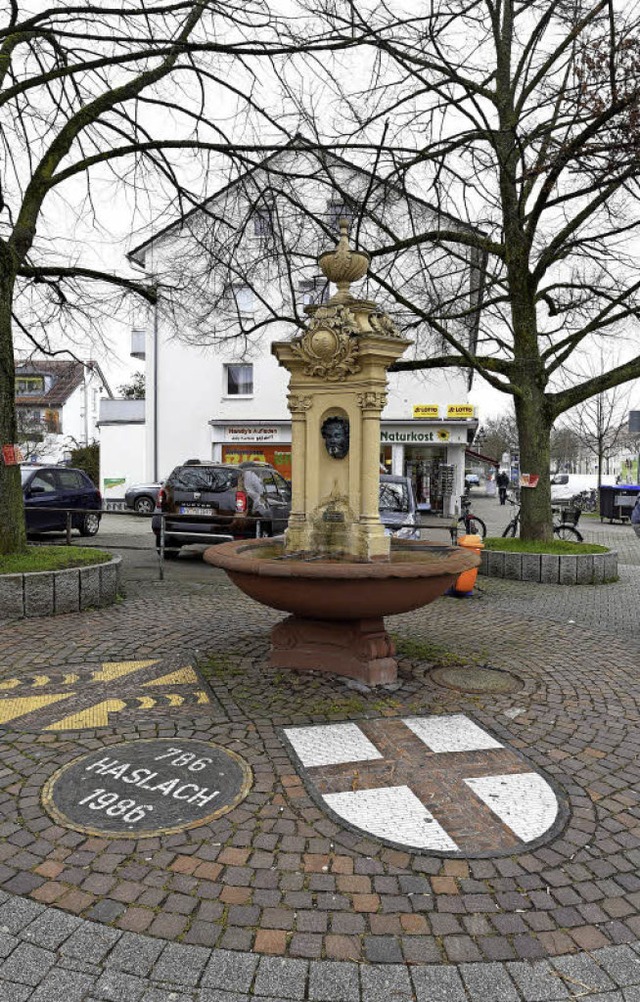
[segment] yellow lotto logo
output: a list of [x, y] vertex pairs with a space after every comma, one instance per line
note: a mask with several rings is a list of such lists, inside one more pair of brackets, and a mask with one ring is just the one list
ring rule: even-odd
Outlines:
[[456, 405], [447, 405], [447, 418], [452, 419], [466, 419], [473, 418], [474, 409], [472, 404], [460, 404]]
[[413, 419], [437, 419], [439, 416], [439, 405], [430, 405], [425, 404], [421, 405], [413, 405]]

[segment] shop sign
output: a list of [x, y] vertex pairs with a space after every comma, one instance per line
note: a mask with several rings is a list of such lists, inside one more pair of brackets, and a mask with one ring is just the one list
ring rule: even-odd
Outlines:
[[439, 405], [435, 404], [417, 404], [413, 406], [413, 419], [439, 419]]
[[18, 465], [25, 460], [20, 448], [16, 445], [7, 444], [2, 446], [2, 457], [4, 464], [8, 466], [13, 465]]
[[229, 442], [250, 442], [254, 443], [278, 441], [280, 429], [276, 426], [248, 426], [232, 425], [225, 428], [225, 440]]
[[446, 415], [447, 419], [463, 419], [465, 420], [472, 419], [474, 415], [474, 407], [470, 404], [449, 404], [447, 407], [447, 411]]
[[452, 431], [446, 428], [422, 428], [404, 427], [381, 430], [381, 444], [399, 444], [416, 445], [446, 442], [463, 442], [466, 438], [466, 430], [457, 428]]

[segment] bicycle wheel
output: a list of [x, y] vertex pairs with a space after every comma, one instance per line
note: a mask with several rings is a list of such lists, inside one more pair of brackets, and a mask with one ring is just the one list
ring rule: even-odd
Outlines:
[[578, 542], [583, 542], [583, 537], [579, 531], [573, 526], [566, 523], [561, 523], [558, 525], [554, 526], [553, 533], [560, 539]]
[[505, 529], [502, 534], [502, 538], [515, 538], [517, 534], [517, 528], [518, 528], [516, 520], [512, 520]]

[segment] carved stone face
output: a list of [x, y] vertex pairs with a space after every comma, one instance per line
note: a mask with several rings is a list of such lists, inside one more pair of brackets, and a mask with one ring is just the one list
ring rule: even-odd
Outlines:
[[328, 454], [333, 458], [340, 459], [344, 458], [348, 454], [349, 448], [349, 423], [347, 419], [338, 417], [329, 417], [323, 423], [321, 431]]

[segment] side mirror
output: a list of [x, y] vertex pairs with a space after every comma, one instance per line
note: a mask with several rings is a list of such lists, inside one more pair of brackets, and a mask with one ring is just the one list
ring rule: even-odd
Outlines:
[[28, 496], [36, 495], [45, 493], [45, 488], [42, 486], [34, 486], [28, 489]]

